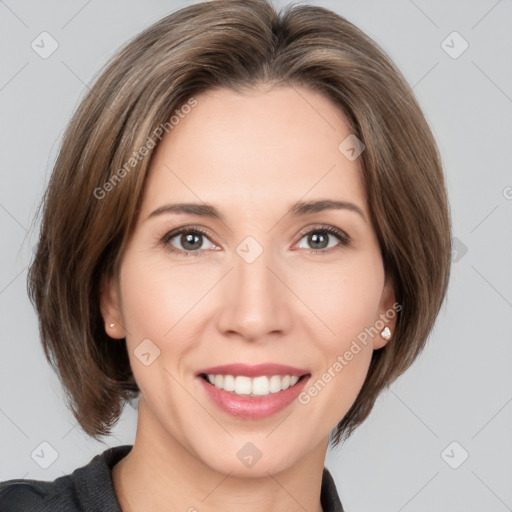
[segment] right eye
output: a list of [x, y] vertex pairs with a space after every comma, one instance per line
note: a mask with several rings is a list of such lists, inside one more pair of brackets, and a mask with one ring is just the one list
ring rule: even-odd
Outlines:
[[[208, 250], [202, 248], [205, 239], [209, 240], [205, 231], [199, 228], [179, 228], [181, 229], [171, 231], [162, 237], [161, 242], [169, 252], [181, 255], [187, 257], [191, 255], [195, 256], [199, 256], [202, 250]], [[210, 242], [211, 246], [209, 249], [216, 247], [215, 245]]]

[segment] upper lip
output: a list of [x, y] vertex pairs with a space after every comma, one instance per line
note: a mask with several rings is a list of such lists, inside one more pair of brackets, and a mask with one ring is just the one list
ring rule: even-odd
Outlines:
[[211, 367], [200, 370], [197, 374], [199, 376], [203, 374], [227, 375], [255, 377], [260, 376], [287, 375], [300, 377], [309, 373], [307, 370], [281, 364], [267, 363], [255, 365], [249, 365], [240, 363]]

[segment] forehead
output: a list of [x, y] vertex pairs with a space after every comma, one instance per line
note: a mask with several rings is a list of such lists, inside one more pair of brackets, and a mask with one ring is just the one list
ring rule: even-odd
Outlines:
[[211, 90], [195, 97], [197, 105], [186, 114], [182, 114], [178, 123], [163, 138], [153, 155], [146, 185], [143, 210], [171, 200], [188, 201], [202, 201], [216, 205], [241, 209], [252, 208], [256, 211], [263, 211], [275, 202], [286, 205], [301, 200], [327, 198], [357, 202], [366, 213], [365, 194], [362, 186], [360, 158], [351, 162], [339, 149], [339, 145], [352, 131], [343, 113], [327, 98], [305, 87], [278, 87], [271, 90], [254, 90], [241, 94], [229, 89]]

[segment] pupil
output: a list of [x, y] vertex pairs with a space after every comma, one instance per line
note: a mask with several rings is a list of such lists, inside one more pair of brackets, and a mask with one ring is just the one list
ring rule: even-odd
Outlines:
[[[195, 234], [186, 234], [188, 235], [183, 235], [182, 239], [184, 238], [186, 242], [181, 244], [187, 249], [195, 249], [200, 248], [201, 244], [199, 235]], [[195, 243], [193, 242], [194, 238], [197, 239]]]
[[[324, 235], [312, 234], [311, 236], [310, 234], [310, 239], [313, 243], [315, 245], [316, 243], [317, 247], [317, 249], [320, 245], [322, 249], [323, 248], [327, 246], [326, 241], [327, 241], [327, 237]], [[323, 239], [323, 245], [322, 243], [318, 244], [318, 243], [320, 239]]]

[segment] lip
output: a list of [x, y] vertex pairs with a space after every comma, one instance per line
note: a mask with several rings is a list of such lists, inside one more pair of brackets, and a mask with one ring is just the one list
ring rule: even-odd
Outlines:
[[[242, 364], [233, 364], [207, 368], [197, 373], [196, 377], [200, 382], [206, 396], [214, 402], [220, 410], [236, 418], [250, 420], [254, 420], [266, 418], [278, 413], [294, 402], [305, 386], [311, 375], [309, 371], [285, 365], [274, 364], [246, 365]], [[280, 375], [290, 375], [300, 377], [296, 384], [282, 391], [262, 396], [241, 395], [218, 388], [208, 382], [203, 376], [207, 373], [237, 376], [241, 375], [250, 377]]]
[[307, 369], [302, 369], [286, 365], [271, 363], [267, 363], [255, 365], [249, 365], [241, 363], [234, 364], [230, 364], [212, 367], [203, 369], [196, 373], [196, 377], [202, 374], [208, 374], [242, 376], [255, 377], [259, 376], [288, 375], [300, 377], [309, 373]]

